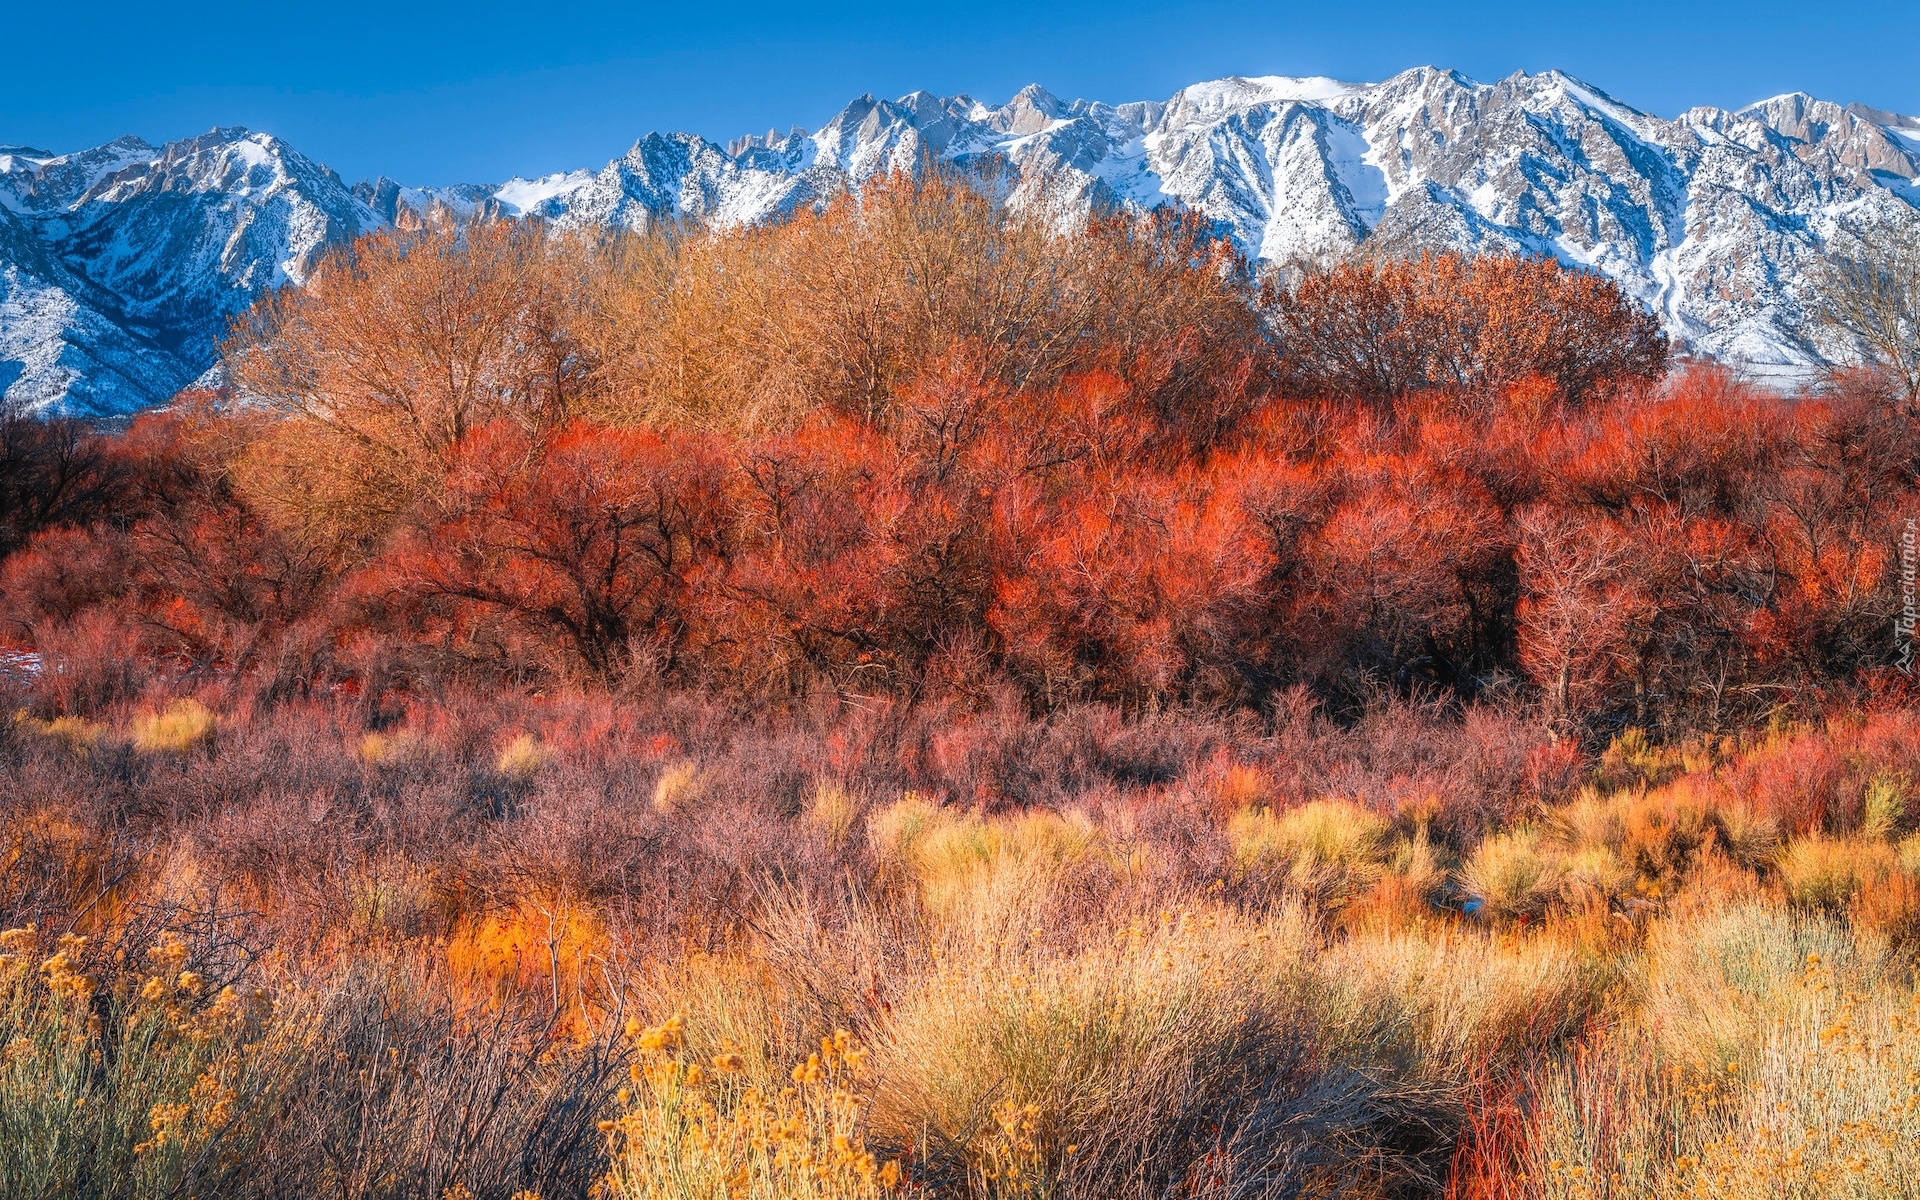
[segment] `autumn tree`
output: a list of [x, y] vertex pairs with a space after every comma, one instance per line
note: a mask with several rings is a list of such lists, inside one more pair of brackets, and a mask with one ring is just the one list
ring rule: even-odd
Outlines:
[[1094, 697], [1136, 704], [1179, 695], [1218, 701], [1242, 698], [1251, 688], [1246, 640], [1257, 628], [1271, 556], [1264, 530], [1244, 512], [1235, 480], [1204, 471], [1181, 471], [1124, 480], [1098, 473], [1008, 541], [1009, 553], [995, 563], [992, 603], [986, 615], [1009, 668], [1046, 703]]
[[695, 590], [720, 553], [724, 464], [713, 444], [696, 435], [616, 430], [576, 422], [546, 436], [531, 436], [510, 422], [499, 421], [470, 433], [452, 452], [445, 488], [417, 529], [381, 559], [361, 586], [437, 607], [445, 635], [457, 642], [490, 618], [510, 623], [542, 648], [541, 665], [560, 673], [580, 669], [604, 682], [640, 660], [657, 673], [673, 673], [693, 632]]
[[283, 417], [237, 464], [242, 489], [269, 514], [325, 541], [363, 543], [444, 480], [447, 456], [469, 433], [499, 420], [529, 433], [563, 424], [591, 373], [581, 337], [592, 252], [580, 240], [553, 236], [537, 224], [490, 222], [375, 235], [328, 257], [304, 288], [276, 290], [262, 298], [226, 349], [236, 398]]
[[597, 415], [608, 421], [687, 425], [738, 432], [788, 428], [823, 410], [888, 428], [903, 390], [941, 358], [964, 349], [995, 380], [1012, 389], [1044, 391], [1072, 375], [1105, 368], [1143, 386], [1142, 397], [1210, 436], [1248, 411], [1267, 395], [1273, 361], [1248, 272], [1231, 247], [1190, 214], [1111, 214], [1063, 226], [1057, 213], [1009, 208], [1005, 183], [992, 172], [930, 163], [918, 172], [896, 172], [777, 225], [710, 232], [663, 230], [626, 238], [611, 248], [593, 354], [603, 363]]
[[1276, 591], [1275, 631], [1286, 637], [1287, 673], [1345, 707], [1363, 703], [1369, 690], [1437, 688], [1469, 695], [1507, 665], [1511, 639], [1512, 549], [1500, 510], [1471, 476], [1431, 454], [1418, 425], [1375, 420], [1360, 412], [1309, 463], [1323, 481], [1317, 505], [1291, 518], [1295, 532], [1287, 587]]
[[1559, 732], [1577, 732], [1581, 720], [1615, 703], [1621, 677], [1632, 670], [1629, 630], [1644, 622], [1650, 600], [1634, 567], [1635, 543], [1613, 520], [1584, 520], [1548, 507], [1523, 513], [1517, 523], [1518, 569], [1528, 589], [1517, 605], [1520, 665], [1540, 689], [1545, 719]]
[[1910, 412], [1920, 411], [1920, 222], [1886, 224], [1842, 232], [1812, 271], [1811, 308], [1816, 330], [1836, 358], [1883, 374], [1890, 380], [1898, 401]]
[[[138, 653], [200, 671], [220, 670], [242, 676], [264, 666], [271, 686], [302, 687], [309, 679], [313, 664], [279, 663], [278, 650], [288, 632], [327, 608], [338, 564], [319, 548], [290, 539], [236, 496], [212, 442], [238, 440], [240, 432], [189, 399], [169, 412], [148, 414], [97, 447], [112, 496], [86, 519], [43, 530], [0, 568], [0, 616], [12, 635], [38, 642], [44, 630], [104, 618], [126, 628]], [[276, 679], [284, 666], [293, 676]]]
[[0, 559], [25, 545], [38, 531], [63, 524], [81, 523], [98, 515], [113, 493], [113, 481], [104, 441], [80, 421], [44, 418], [0, 397]]
[[1911, 452], [1894, 448], [1920, 432], [1909, 419], [1891, 422], [1864, 397], [1839, 395], [1828, 401], [1788, 400], [1737, 384], [1725, 371], [1696, 368], [1655, 399], [1622, 399], [1558, 430], [1541, 448], [1548, 485], [1543, 501], [1520, 514], [1520, 658], [1556, 721], [1686, 729], [1719, 728], [1810, 700], [1881, 664], [1893, 602], [1890, 570], [1894, 515], [1912, 494]]
[[1550, 259], [1428, 252], [1415, 259], [1360, 258], [1304, 274], [1293, 286], [1275, 289], [1270, 309], [1283, 354], [1285, 386], [1294, 395], [1337, 398], [1387, 407], [1417, 392], [1438, 391], [1490, 400], [1529, 376], [1548, 380], [1561, 398], [1581, 404], [1621, 381], [1658, 379], [1666, 369], [1669, 348], [1655, 318], [1602, 275], [1564, 267]]

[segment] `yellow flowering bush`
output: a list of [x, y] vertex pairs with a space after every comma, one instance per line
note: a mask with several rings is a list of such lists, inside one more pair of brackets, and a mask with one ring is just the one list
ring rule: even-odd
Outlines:
[[872, 1200], [898, 1191], [903, 1178], [897, 1162], [880, 1163], [866, 1147], [862, 1127], [865, 1102], [853, 1089], [865, 1070], [866, 1052], [843, 1030], [821, 1040], [820, 1048], [792, 1069], [790, 1085], [771, 1091], [748, 1082], [739, 1055], [722, 1051], [701, 1064], [688, 1052], [681, 1019], [676, 1016], [657, 1026], [628, 1028], [638, 1057], [630, 1069], [633, 1086], [619, 1091], [620, 1115], [602, 1124], [609, 1139], [610, 1168], [605, 1187], [614, 1196], [651, 1200]]
[[189, 951], [179, 938], [164, 933], [144, 955], [144, 969], [104, 983], [88, 973], [87, 939], [68, 933], [51, 942], [32, 926], [0, 932], [0, 1155], [0, 1194], [68, 1194], [89, 1170], [125, 1181], [128, 1196], [164, 1195], [206, 1187], [240, 1164], [241, 1152], [269, 1112], [258, 1096], [268, 1077], [257, 1060], [265, 998], [224, 987], [215, 991], [201, 974], [187, 967]]

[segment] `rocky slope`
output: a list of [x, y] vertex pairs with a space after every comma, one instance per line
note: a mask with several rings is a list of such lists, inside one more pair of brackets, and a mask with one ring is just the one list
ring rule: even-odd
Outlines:
[[1800, 305], [1807, 263], [1844, 224], [1920, 220], [1920, 119], [1789, 94], [1736, 111], [1699, 107], [1670, 120], [1648, 115], [1557, 71], [1482, 83], [1425, 67], [1370, 85], [1277, 77], [1218, 80], [1189, 86], [1162, 103], [1063, 102], [1035, 85], [995, 108], [962, 96], [855, 100], [819, 130], [743, 137], [723, 147], [689, 134], [649, 134], [604, 168], [494, 184], [412, 189], [385, 179], [348, 187], [271, 136], [226, 129], [159, 149], [130, 138], [71, 156], [0, 147], [0, 385], [10, 400], [85, 413], [121, 412], [156, 402], [215, 364], [215, 342], [229, 319], [265, 287], [301, 282], [321, 251], [369, 229], [442, 217], [543, 218], [562, 228], [691, 220], [725, 226], [777, 218], [930, 155], [957, 160], [1001, 154], [1019, 167], [1022, 198], [1073, 220], [1095, 205], [1187, 204], [1211, 216], [1255, 261], [1280, 265], [1338, 256], [1369, 240], [1397, 250], [1431, 246], [1545, 253], [1607, 273], [1660, 314], [1672, 334], [1695, 352], [1780, 371], [1815, 363]]
[[24, 147], [0, 147], [0, 381], [9, 402], [91, 416], [120, 414], [164, 401], [215, 365], [218, 344], [232, 318], [268, 287], [302, 282], [323, 252], [383, 223], [338, 177], [269, 135], [227, 128], [158, 148], [131, 137], [77, 154], [57, 156]]

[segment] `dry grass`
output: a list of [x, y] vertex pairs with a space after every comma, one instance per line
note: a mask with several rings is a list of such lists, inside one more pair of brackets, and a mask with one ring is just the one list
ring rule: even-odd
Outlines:
[[212, 739], [218, 723], [215, 714], [199, 701], [188, 698], [173, 701], [162, 712], [141, 714], [132, 724], [132, 744], [139, 752], [157, 754], [184, 754]]
[[23, 712], [16, 715], [16, 725], [32, 733], [63, 745], [75, 754], [86, 754], [102, 744], [111, 732], [106, 725], [75, 716], [61, 716], [46, 720], [36, 720]]
[[673, 815], [684, 811], [699, 802], [704, 792], [704, 780], [698, 764], [690, 761], [682, 761], [670, 765], [661, 773], [653, 789], [652, 804], [655, 811], [663, 815]]
[[1889, 878], [1898, 867], [1896, 852], [1881, 842], [1857, 838], [1831, 838], [1816, 836], [1791, 841], [1781, 853], [1778, 869], [1789, 898], [1796, 904], [1812, 907], [1839, 908]]
[[1524, 827], [1490, 836], [1476, 849], [1460, 871], [1461, 885], [1471, 900], [1479, 902], [1476, 910], [1497, 918], [1528, 917], [1539, 913], [1557, 896], [1567, 879], [1568, 867], [1564, 857], [1546, 843], [1540, 829]]
[[1908, 782], [1901, 778], [1885, 774], [1873, 776], [1866, 785], [1862, 801], [1861, 834], [1870, 839], [1892, 841], [1909, 828], [1911, 802]]
[[1533, 1195], [1556, 1197], [1866, 1197], [1910, 1194], [1920, 1177], [1919, 1025], [1909, 969], [1829, 918], [1737, 904], [1723, 912], [1663, 929], [1650, 948], [1647, 994], [1607, 1036], [1546, 1066], [1532, 1083], [1525, 1128], [1504, 1145], [1513, 1172], [1534, 1182]]
[[[1911, 770], [1903, 736], [1823, 755], [1784, 735], [1701, 759], [1632, 744], [1521, 825], [1462, 824], [1500, 806], [1419, 782], [1389, 728], [1367, 736], [1365, 770], [1342, 732], [1276, 735], [1272, 757], [1240, 770], [1221, 763], [1217, 732], [1172, 726], [1153, 760], [1127, 724], [1075, 726], [1057, 749], [1005, 716], [997, 756], [1056, 771], [1058, 806], [984, 811], [935, 799], [980, 789], [896, 766], [875, 729], [778, 736], [695, 718], [487, 702], [387, 716], [378, 739], [321, 711], [274, 725], [237, 716], [190, 754], [124, 754], [104, 730], [87, 754], [31, 719], [0, 729], [0, 901], [17, 925], [85, 929], [90, 943], [11, 934], [8, 1064], [0, 1067], [0, 1196], [38, 1178], [77, 1195], [581, 1196], [935, 1197], [1137, 1200], [1167, 1196], [1877, 1196], [1912, 1188], [1910, 1085], [1920, 843], [1889, 784]], [[1823, 827], [1796, 835], [1752, 773], [1784, 763], [1856, 763], [1825, 782]], [[1368, 797], [1278, 805], [1297, 793]]]
[[863, 815], [863, 808], [857, 798], [842, 785], [832, 780], [823, 779], [816, 782], [807, 810], [808, 820], [824, 837], [829, 847], [837, 849], [845, 845], [857, 830]]
[[[1038, 1194], [1121, 1195], [1140, 1175], [1174, 1175], [1205, 1146], [1209, 1124], [1238, 1109], [1243, 1119], [1287, 1103], [1273, 1088], [1312, 1060], [1313, 1023], [1305, 1008], [1303, 959], [1310, 931], [1296, 911], [1253, 923], [1227, 910], [1206, 907], [1141, 920], [1121, 929], [1108, 943], [1054, 953], [1033, 936], [949, 944], [925, 979], [879, 1025], [875, 1128], [897, 1145], [926, 1141], [930, 1171], [951, 1185], [990, 1172], [1001, 1133], [987, 1115], [1004, 1103], [1021, 1113]], [[1329, 1109], [1319, 1115], [1330, 1133], [1342, 1118]]]
[[1244, 810], [1230, 819], [1226, 831], [1232, 849], [1234, 870], [1240, 877], [1270, 881], [1285, 889], [1325, 901], [1345, 901], [1372, 885], [1383, 875], [1388, 855], [1388, 822], [1359, 805], [1339, 800], [1318, 800], [1278, 814], [1265, 809]]
[[502, 776], [512, 780], [525, 781], [537, 773], [551, 757], [550, 751], [533, 735], [521, 732], [503, 747], [495, 761], [495, 768]]
[[938, 807], [912, 792], [872, 815], [868, 834], [882, 876], [907, 880], [923, 906], [959, 927], [987, 936], [1004, 937], [1048, 923], [1045, 912], [1050, 899], [1068, 876], [1083, 870], [1109, 876], [1127, 869], [1126, 849], [1082, 813], [1028, 812], [1012, 818], [990, 819]]

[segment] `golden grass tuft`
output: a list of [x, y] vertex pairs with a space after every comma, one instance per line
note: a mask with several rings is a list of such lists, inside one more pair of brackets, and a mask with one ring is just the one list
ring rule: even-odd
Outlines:
[[1627, 831], [1624, 817], [1619, 806], [1611, 799], [1603, 797], [1595, 788], [1582, 788], [1574, 799], [1552, 814], [1550, 822], [1555, 835], [1569, 847], [1575, 849], [1602, 847], [1616, 850], [1624, 843]]
[[666, 766], [656, 782], [651, 805], [657, 813], [669, 816], [687, 811], [702, 799], [705, 789], [705, 779], [697, 763], [685, 759]]
[[1778, 853], [1781, 835], [1778, 821], [1745, 801], [1731, 801], [1715, 809], [1714, 818], [1718, 840], [1735, 862], [1751, 871], [1770, 865]]
[[1537, 914], [1557, 895], [1568, 874], [1564, 857], [1547, 844], [1539, 828], [1524, 826], [1486, 838], [1461, 868], [1460, 881], [1467, 894], [1480, 902], [1484, 916], [1510, 918]]
[[[377, 765], [400, 762], [423, 750], [423, 744], [420, 738], [410, 730], [401, 729], [390, 733], [367, 732], [354, 745], [355, 756], [364, 762]], [[512, 750], [513, 743], [509, 743], [507, 750]], [[507, 758], [504, 749], [500, 758]]]
[[[947, 1173], [977, 1180], [1003, 1175], [1010, 1156], [1021, 1158], [1034, 1190], [985, 1194], [1057, 1195], [1069, 1172], [1120, 1174], [1155, 1161], [1156, 1139], [1178, 1130], [1170, 1110], [1182, 1104], [1220, 1112], [1283, 1063], [1300, 1063], [1309, 1052], [1313, 1023], [1305, 989], [1310, 927], [1298, 908], [1285, 908], [1256, 921], [1225, 907], [1203, 906], [1135, 920], [1104, 942], [1062, 952], [1022, 939], [962, 941], [949, 945], [924, 981], [903, 995], [879, 1029], [874, 1129], [891, 1143], [928, 1143]], [[1153, 1109], [1167, 1113], [1168, 1126], [1138, 1116]], [[1085, 1181], [1074, 1194], [1111, 1194]], [[978, 1119], [998, 1109], [1015, 1123]]]
[[1340, 913], [1340, 924], [1348, 930], [1376, 933], [1408, 929], [1438, 918], [1434, 902], [1450, 877], [1440, 848], [1435, 845], [1427, 829], [1422, 826], [1413, 836], [1397, 840], [1385, 871], [1371, 887]]
[[1575, 1030], [1603, 1003], [1608, 979], [1563, 938], [1549, 931], [1498, 937], [1480, 928], [1448, 927], [1357, 936], [1327, 951], [1316, 963], [1323, 985], [1319, 1009], [1343, 1039], [1343, 1057], [1353, 1061], [1399, 1062], [1415, 1081], [1450, 1090], [1456, 1103], [1475, 1070], [1521, 1058]]
[[816, 781], [807, 809], [807, 819], [810, 825], [821, 833], [830, 848], [839, 849], [846, 845], [859, 825], [862, 814], [862, 806], [856, 797], [839, 781], [824, 778]]
[[1528, 1093], [1531, 1116], [1523, 1131], [1499, 1144], [1508, 1178], [1526, 1177], [1542, 1196], [1700, 1196], [1734, 1200], [1772, 1196], [1860, 1198], [1914, 1194], [1920, 1183], [1920, 1004], [1900, 960], [1855, 937], [1842, 922], [1825, 913], [1788, 913], [1743, 900], [1714, 912], [1664, 925], [1647, 945], [1644, 988], [1609, 1032], [1542, 1065]]
[[1566, 858], [1558, 895], [1571, 907], [1606, 907], [1627, 895], [1636, 881], [1635, 872], [1623, 862], [1611, 848], [1603, 845], [1579, 848]]
[[1903, 839], [1897, 849], [1897, 862], [1902, 870], [1911, 876], [1920, 876], [1920, 832]]
[[147, 713], [135, 718], [132, 728], [132, 739], [135, 750], [145, 753], [184, 754], [209, 741], [216, 730], [217, 717], [204, 705], [191, 697], [172, 702], [161, 713]]
[[15, 717], [16, 725], [44, 738], [63, 744], [71, 753], [86, 755], [100, 745], [110, 731], [106, 725], [75, 716], [62, 716], [43, 721], [35, 719], [22, 712]]
[[1791, 841], [1780, 854], [1778, 869], [1790, 901], [1801, 906], [1837, 909], [1846, 905], [1860, 893], [1885, 880], [1899, 866], [1896, 853], [1882, 842], [1860, 838], [1833, 838], [1814, 836]]
[[1324, 901], [1347, 900], [1379, 880], [1386, 866], [1388, 823], [1373, 812], [1349, 801], [1323, 798], [1276, 815], [1266, 809], [1244, 810], [1229, 820], [1226, 831], [1231, 848], [1234, 872], [1242, 879], [1268, 879], [1289, 890]]
[[1908, 828], [1910, 799], [1906, 779], [1888, 774], [1877, 774], [1866, 784], [1862, 799], [1862, 835], [1870, 839], [1892, 841]]
[[910, 885], [929, 911], [972, 929], [1026, 929], [1042, 919], [1050, 897], [1070, 873], [1086, 868], [1111, 875], [1126, 870], [1134, 861], [1127, 850], [1080, 812], [1058, 814], [1036, 810], [1008, 818], [992, 819], [939, 807], [912, 792], [868, 818], [868, 837], [882, 878]]
[[511, 739], [502, 749], [496, 759], [495, 768], [498, 773], [512, 780], [525, 781], [537, 773], [551, 759], [551, 753], [547, 747], [531, 734], [523, 732]]
[[1392, 874], [1403, 878], [1421, 894], [1429, 894], [1444, 884], [1447, 874], [1439, 850], [1435, 845], [1428, 830], [1422, 826], [1412, 837], [1403, 839], [1396, 845], [1389, 867]]

